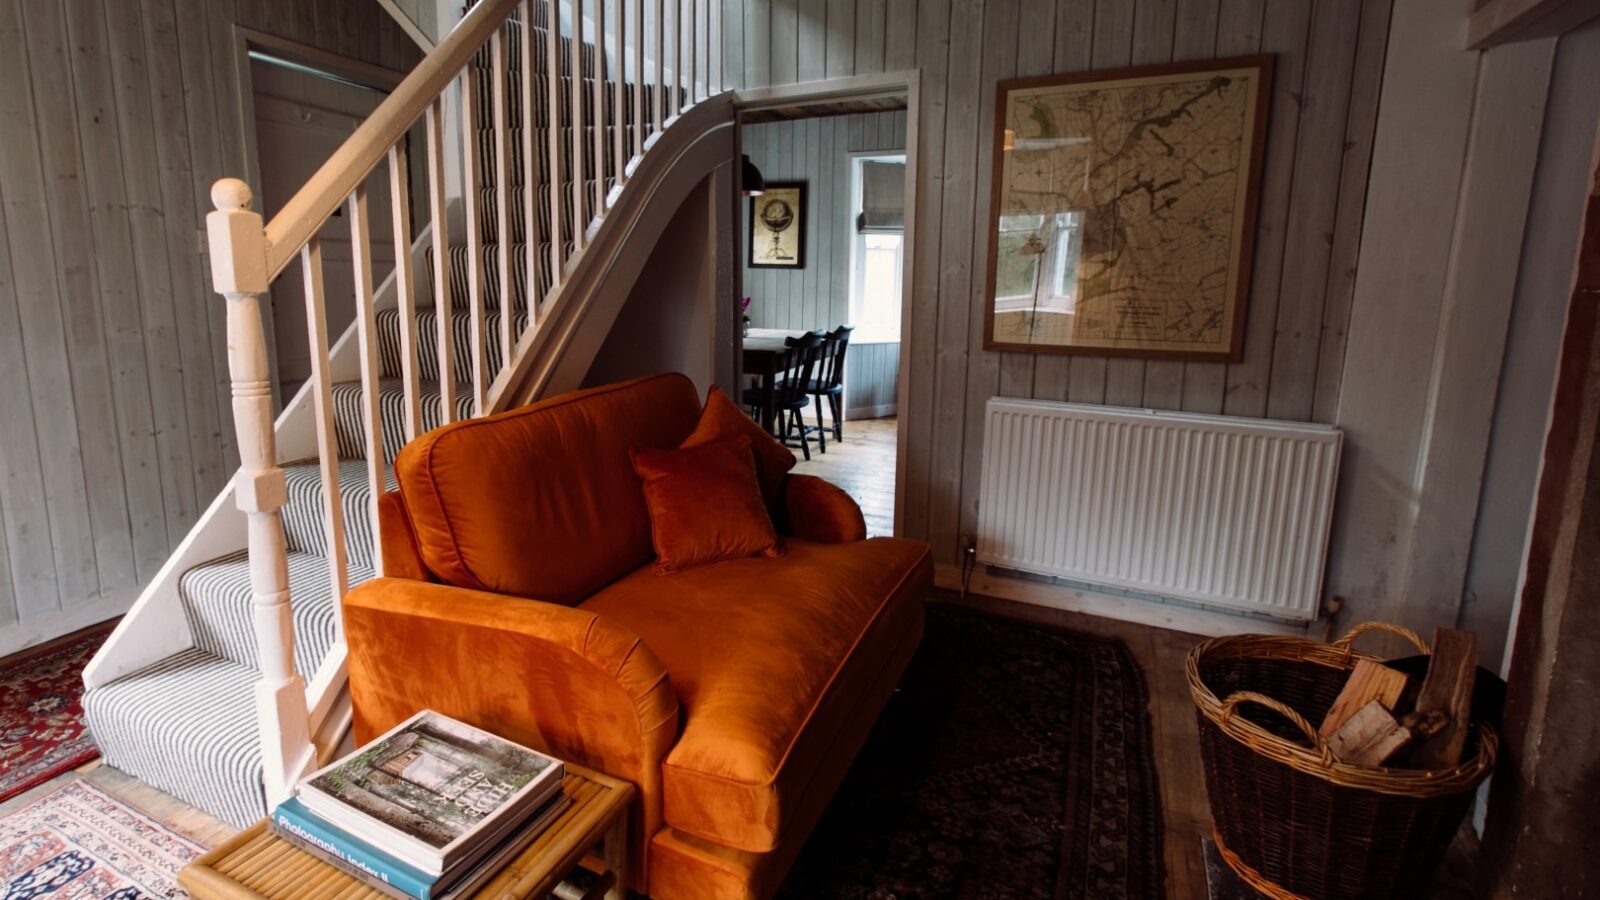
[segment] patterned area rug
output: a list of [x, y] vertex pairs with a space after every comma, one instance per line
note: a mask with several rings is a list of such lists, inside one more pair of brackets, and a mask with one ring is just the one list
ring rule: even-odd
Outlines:
[[1160, 814], [1144, 679], [1130, 651], [1122, 643], [934, 605], [929, 607], [926, 636], [914, 662], [779, 894], [785, 900], [945, 898], [1160, 898], [1162, 889]]
[[87, 898], [102, 900], [143, 900], [147, 898], [178, 898], [187, 896], [178, 886], [177, 875], [182, 866], [202, 852], [200, 846], [170, 831], [82, 781], [72, 781], [28, 806], [0, 819], [0, 897], [45, 900]]
[[109, 633], [109, 626], [73, 642], [0, 667], [0, 802], [99, 756], [85, 726], [80, 701], [83, 688], [80, 673]]

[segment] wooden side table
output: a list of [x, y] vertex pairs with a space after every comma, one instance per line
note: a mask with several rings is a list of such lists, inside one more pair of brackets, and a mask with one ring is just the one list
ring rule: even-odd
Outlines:
[[[632, 784], [568, 763], [563, 788], [573, 802], [538, 838], [475, 895], [479, 898], [544, 900], [568, 872], [589, 856], [598, 856], [603, 868], [601, 879], [590, 894], [612, 900], [626, 900], [628, 858], [627, 813], [635, 792]], [[199, 900], [389, 900], [388, 895], [279, 838], [264, 819], [187, 865], [179, 874], [180, 884]]]

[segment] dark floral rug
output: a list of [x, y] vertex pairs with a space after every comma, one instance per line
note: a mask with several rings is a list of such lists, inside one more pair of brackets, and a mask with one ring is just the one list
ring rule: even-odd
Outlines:
[[929, 605], [925, 638], [910, 669], [779, 893], [784, 900], [947, 898], [1160, 898], [1162, 889], [1160, 814], [1144, 679], [1130, 651], [1122, 642], [1042, 627], [939, 605]]
[[84, 723], [80, 700], [83, 691], [82, 670], [108, 635], [112, 622], [61, 646], [20, 656], [0, 669], [0, 802], [99, 756]]

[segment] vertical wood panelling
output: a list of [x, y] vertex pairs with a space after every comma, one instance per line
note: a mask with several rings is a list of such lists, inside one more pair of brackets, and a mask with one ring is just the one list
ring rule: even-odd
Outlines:
[[[799, 78], [803, 60], [791, 72], [786, 39], [798, 47], [818, 24], [827, 32], [826, 73], [836, 75], [834, 48], [843, 28], [852, 71], [920, 69], [920, 165], [908, 337], [904, 526], [909, 536], [930, 538], [941, 561], [953, 560], [959, 534], [973, 522], [982, 403], [992, 394], [1332, 421], [1357, 246], [1391, 0], [905, 0], [855, 3], [846, 21], [830, 1], [819, 22], [807, 22], [818, 4], [799, 0], [741, 3], [746, 35], [770, 41], [764, 68], [748, 39], [740, 50], [748, 84], [754, 71], [774, 85]], [[1037, 354], [994, 354], [981, 350], [981, 301], [987, 290], [987, 198], [990, 190], [989, 135], [995, 82], [1005, 77], [1252, 54], [1272, 52], [1278, 60], [1244, 359], [1233, 365]], [[751, 270], [745, 282], [753, 296], [773, 296], [787, 324], [791, 291], [767, 270]], [[765, 145], [746, 136], [752, 150], [760, 146], [779, 181], [793, 156], [793, 141]], [[872, 127], [840, 133], [870, 142]], [[813, 211], [823, 203], [813, 187]]]
[[110, 3], [104, 5], [105, 31], [109, 47], [126, 197], [126, 220], [133, 252], [133, 269], [123, 275], [134, 283], [141, 315], [141, 339], [145, 347], [168, 544], [178, 541], [203, 506], [196, 493], [188, 434], [188, 408], [185, 395], [185, 375], [180, 359], [172, 276], [160, 223], [163, 213], [145, 61], [141, 19], [136, 3]]
[[135, 266], [125, 211], [127, 203], [108, 47], [97, 0], [70, 0], [64, 6], [68, 21], [75, 96], [76, 121], [84, 160], [84, 187], [89, 199], [91, 229], [111, 383], [116, 437], [120, 448], [122, 485], [127, 501], [128, 526], [137, 578], [149, 578], [163, 561], [170, 546], [160, 481], [159, 460], [136, 283], [130, 276]]
[[[984, 435], [983, 420], [985, 403], [999, 388], [1002, 354], [982, 351], [987, 273], [988, 228], [972, 227], [969, 242], [973, 265], [970, 273], [969, 300], [966, 305], [970, 351], [965, 389], [962, 441], [959, 450], [959, 481], [976, 484], [980, 477]], [[984, 5], [982, 29], [982, 84], [993, 84], [1016, 76], [1017, 48], [1022, 9], [1020, 0], [990, 0]], [[960, 500], [956, 534], [973, 533], [977, 526], [978, 493], [963, 491], [958, 493]], [[987, 129], [972, 129], [985, 135], [976, 139], [976, 172], [992, 171], [995, 151]], [[974, 222], [988, 222], [993, 214], [991, 190], [975, 188]], [[992, 121], [995, 114], [996, 91], [980, 91], [977, 122]]]
[[[241, 105], [236, 24], [304, 42], [318, 49], [404, 70], [421, 56], [374, 0], [322, 4], [304, 0], [80, 0], [52, 3], [0, 0], [0, 207], [0, 370], [9, 385], [0, 407], [0, 536], [0, 628], [20, 622], [45, 623], [92, 598], [130, 596], [159, 567], [238, 463], [227, 382], [222, 302], [213, 292], [200, 238], [213, 180], [254, 170]], [[33, 624], [31, 631], [48, 635], [50, 624]]]
[[[978, 0], [952, 0], [947, 38], [949, 72], [946, 87], [946, 118], [944, 135], [942, 223], [938, 254], [937, 296], [940, 302], [935, 340], [934, 405], [928, 412], [933, 424], [928, 488], [930, 507], [928, 537], [937, 546], [957, 547], [963, 449], [966, 426], [966, 370], [969, 362], [970, 300], [974, 276], [971, 252], [974, 242], [979, 141], [988, 142], [987, 129], [975, 127], [985, 93], [982, 78], [983, 3]], [[998, 53], [1008, 53], [1014, 42], [994, 49]]]
[[54, 576], [36, 590], [17, 596], [19, 618], [26, 619], [56, 611], [63, 598], [94, 595], [99, 587], [92, 560], [94, 546], [76, 422], [72, 410], [70, 370], [67, 360], [63, 319], [56, 278], [44, 168], [36, 141], [42, 124], [35, 116], [30, 55], [19, 2], [0, 4], [0, 119], [8, 123], [6, 133], [26, 140], [0, 154], [0, 195], [4, 195], [14, 290], [25, 353], [13, 358], [20, 384], [25, 386], [33, 408], [21, 422], [32, 422], [49, 518], [18, 523], [21, 528], [39, 532], [45, 559], [54, 559]]
[[[100, 313], [98, 275], [94, 260], [71, 252], [56, 252], [54, 256], [71, 387], [70, 404], [56, 412], [65, 416], [69, 407], [76, 418], [83, 478], [93, 540], [92, 554], [69, 564], [91, 570], [84, 577], [84, 584], [118, 584], [133, 581], [135, 574], [117, 430], [105, 426], [116, 421]], [[38, 145], [45, 178], [49, 241], [58, 251], [92, 233], [75, 118], [46, 115], [39, 117]], [[24, 30], [29, 36], [29, 56], [36, 110], [74, 109], [65, 20], [60, 4], [28, 5], [24, 11]]]

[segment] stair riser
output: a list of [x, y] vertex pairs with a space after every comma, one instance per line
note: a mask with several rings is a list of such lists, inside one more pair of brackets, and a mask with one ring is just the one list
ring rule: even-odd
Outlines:
[[[254, 670], [258, 658], [252, 618], [252, 597], [247, 556], [242, 552], [192, 568], [180, 580], [180, 593], [197, 648]], [[296, 639], [296, 669], [309, 680], [335, 640], [335, 615], [326, 558], [303, 552], [291, 552], [288, 561], [292, 610]], [[352, 564], [349, 574], [352, 585], [369, 579], [372, 574], [369, 564]]]
[[[417, 311], [418, 376], [423, 381], [439, 381], [437, 319], [432, 309]], [[471, 326], [469, 314], [457, 310], [452, 317], [455, 354], [453, 368], [457, 394], [468, 393], [472, 370], [469, 338]], [[399, 378], [401, 373], [398, 331], [399, 324], [398, 313], [393, 310], [379, 311], [377, 319], [381, 350], [382, 376], [388, 378]], [[499, 334], [500, 313], [487, 311], [484, 316], [484, 341], [488, 370], [492, 374], [498, 371], [501, 361]], [[518, 311], [513, 322], [515, 337], [520, 335], [527, 323], [526, 313]]]
[[[492, 129], [483, 129], [480, 133], [478, 160], [480, 177], [483, 185], [497, 184], [496, 160], [497, 156]], [[527, 174], [523, 162], [522, 133], [520, 129], [508, 129], [507, 136], [509, 185], [520, 186], [527, 182]], [[547, 187], [551, 178], [549, 160], [548, 131], [539, 128], [534, 135], [534, 145], [537, 164], [537, 184]], [[572, 179], [571, 148], [572, 130], [564, 127], [559, 134], [559, 144], [561, 184], [568, 187]], [[593, 153], [594, 127], [585, 126], [582, 137], [584, 182], [591, 182], [595, 176]], [[612, 157], [615, 128], [608, 125], [605, 129], [605, 153], [603, 158], [609, 183], [615, 175]], [[630, 127], [624, 131], [624, 153], [631, 157], [632, 131]]]
[[[324, 556], [329, 552], [324, 517], [324, 501], [320, 468], [314, 463], [284, 466], [289, 500], [281, 514], [286, 541], [291, 550]], [[352, 569], [371, 569], [376, 531], [371, 518], [371, 488], [368, 480], [365, 461], [361, 459], [341, 459], [337, 468], [347, 561]], [[392, 474], [386, 477], [386, 491], [396, 488]]]
[[[363, 419], [363, 390], [359, 382], [335, 384], [332, 392], [340, 458], [361, 459], [366, 458], [366, 443]], [[392, 380], [380, 384], [379, 401], [384, 463], [389, 466], [405, 442], [404, 424], [405, 406], [403, 391], [398, 382]], [[441, 405], [436, 385], [424, 384], [419, 393], [420, 419], [418, 430], [419, 435], [438, 427], [442, 424]], [[456, 397], [456, 420], [471, 417], [472, 404], [470, 394]]]

